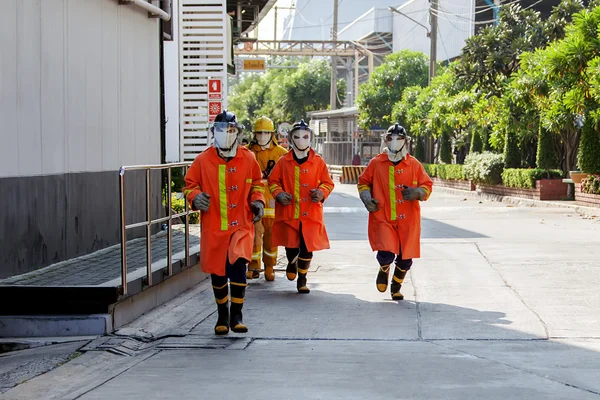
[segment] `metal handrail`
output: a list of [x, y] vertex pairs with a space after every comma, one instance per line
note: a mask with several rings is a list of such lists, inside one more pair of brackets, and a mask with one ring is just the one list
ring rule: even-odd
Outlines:
[[[119, 172], [120, 212], [121, 230], [120, 228], [121, 244], [121, 295], [127, 295], [127, 230], [146, 226], [146, 278], [148, 287], [152, 285], [152, 259], [151, 236], [151, 226], [156, 223], [167, 222], [167, 229], [168, 233], [167, 238], [168, 247], [167, 264], [168, 276], [171, 276], [173, 272], [172, 259], [172, 220], [185, 216], [185, 262], [186, 266], [190, 266], [189, 214], [199, 213], [190, 209], [186, 198], [185, 201], [185, 210], [183, 213], [173, 214], [171, 206], [171, 180], [172, 176], [171, 172], [172, 168], [184, 167], [186, 174], [192, 163], [189, 162], [148, 165], [125, 166], [121, 167]], [[125, 201], [125, 171], [139, 171], [146, 170], [146, 220], [126, 225]], [[163, 170], [167, 168], [168, 185], [167, 202], [168, 216], [156, 219], [151, 219], [151, 191], [150, 174], [151, 170]]]

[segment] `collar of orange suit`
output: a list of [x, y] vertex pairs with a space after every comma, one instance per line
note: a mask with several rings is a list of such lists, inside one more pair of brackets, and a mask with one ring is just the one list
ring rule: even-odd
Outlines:
[[[290, 150], [288, 153], [283, 156], [280, 160], [293, 162], [297, 162], [294, 158], [293, 151]], [[316, 155], [315, 151], [311, 148], [308, 154], [308, 159], [304, 162], [311, 162], [316, 156]]]

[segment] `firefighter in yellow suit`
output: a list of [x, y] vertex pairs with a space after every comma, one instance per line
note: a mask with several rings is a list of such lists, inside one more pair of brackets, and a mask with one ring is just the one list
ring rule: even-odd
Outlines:
[[[267, 189], [267, 179], [278, 160], [288, 151], [277, 143], [273, 121], [265, 116], [261, 116], [255, 123], [253, 129], [253, 139], [247, 148], [254, 153], [259, 164], [262, 172], [263, 183], [265, 187], [265, 198], [266, 202], [263, 220], [257, 223], [262, 225], [264, 232], [261, 237], [255, 238], [255, 245], [253, 251], [252, 259], [248, 267], [247, 275], [247, 279], [257, 279], [261, 270], [261, 258], [264, 265], [264, 270], [265, 280], [272, 281], [275, 279], [274, 268], [277, 262], [277, 246], [271, 246], [271, 238], [273, 223], [275, 215], [275, 200]], [[260, 226], [255, 226], [256, 235], [259, 236], [262, 230]]]

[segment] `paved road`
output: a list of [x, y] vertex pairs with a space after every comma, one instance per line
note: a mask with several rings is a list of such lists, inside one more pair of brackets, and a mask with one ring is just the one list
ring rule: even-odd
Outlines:
[[422, 258], [416, 261], [403, 289], [406, 300], [397, 303], [375, 289], [376, 262], [366, 240], [366, 217], [354, 187], [340, 185], [326, 204], [327, 225], [333, 249], [317, 253], [309, 277], [310, 295], [298, 295], [280, 270], [275, 282], [253, 281], [248, 289], [245, 318], [250, 330], [246, 335], [231, 334], [229, 339], [215, 339], [212, 333], [215, 320], [213, 297], [207, 281], [117, 332], [125, 337], [150, 340], [130, 357], [97, 351], [88, 352], [61, 367], [6, 392], [0, 399], [68, 398], [93, 399], [198, 399], [202, 398], [255, 399], [600, 399], [600, 221], [583, 217], [567, 209], [515, 207], [434, 192], [431, 200], [423, 205]]

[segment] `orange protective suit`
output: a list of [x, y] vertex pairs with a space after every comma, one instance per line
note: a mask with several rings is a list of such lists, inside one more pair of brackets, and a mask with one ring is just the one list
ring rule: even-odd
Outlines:
[[249, 204], [254, 201], [265, 201], [263, 193], [264, 189], [260, 167], [253, 153], [240, 145], [235, 156], [228, 163], [220, 157], [216, 148], [211, 147], [197, 156], [185, 177], [186, 186], [184, 193], [190, 204], [196, 196], [202, 192], [207, 193], [211, 198], [210, 208], [201, 214], [201, 244], [200, 265], [204, 272], [225, 277], [227, 256], [231, 265], [241, 258], [251, 260], [254, 237], [253, 213]]
[[323, 219], [323, 204], [311, 202], [310, 190], [318, 188], [322, 191], [326, 200], [335, 187], [327, 167], [322, 158], [311, 149], [307, 161], [300, 165], [296, 161], [293, 156], [293, 152], [289, 152], [279, 160], [268, 179], [269, 189], [274, 197], [283, 192], [287, 192], [293, 196], [292, 202], [289, 206], [276, 205], [275, 212], [275, 219], [273, 227], [272, 242], [274, 246], [283, 246], [289, 248], [300, 248], [300, 222], [307, 250], [311, 252], [324, 249], [329, 249], [329, 243]]
[[369, 214], [368, 236], [373, 251], [387, 251], [396, 254], [402, 254], [402, 259], [406, 260], [420, 257], [420, 234], [421, 230], [420, 207], [419, 201], [404, 201], [402, 195], [403, 185], [422, 188], [426, 193], [425, 201], [429, 198], [432, 188], [432, 181], [419, 161], [415, 158], [409, 155], [395, 166], [389, 159], [387, 154], [382, 153], [371, 160], [359, 178], [358, 191], [371, 190], [372, 198], [379, 201], [379, 210]]
[[248, 147], [255, 155], [262, 172], [263, 180], [262, 180], [265, 190], [265, 202], [264, 216], [262, 222], [264, 229], [262, 240], [262, 246], [254, 246], [252, 256], [252, 260], [249, 266], [249, 270], [260, 270], [261, 257], [265, 267], [275, 267], [277, 260], [277, 252], [278, 248], [272, 244], [272, 232], [273, 220], [275, 216], [275, 201], [268, 188], [267, 178], [275, 166], [278, 160], [287, 153], [286, 149], [279, 145], [274, 137], [266, 150], [256, 143], [251, 143]]

